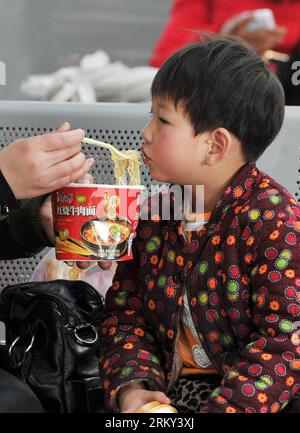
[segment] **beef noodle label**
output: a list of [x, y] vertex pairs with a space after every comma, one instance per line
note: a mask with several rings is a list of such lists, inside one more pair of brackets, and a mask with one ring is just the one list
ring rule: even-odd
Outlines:
[[96, 206], [90, 206], [86, 207], [82, 206], [77, 207], [75, 206], [58, 206], [57, 209], [57, 215], [60, 216], [96, 216]]

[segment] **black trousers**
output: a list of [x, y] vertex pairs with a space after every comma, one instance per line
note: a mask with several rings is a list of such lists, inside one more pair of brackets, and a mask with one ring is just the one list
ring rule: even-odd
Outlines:
[[31, 389], [24, 383], [19, 379], [8, 372], [4, 370], [0, 369], [0, 413], [43, 413], [43, 409], [38, 399]]

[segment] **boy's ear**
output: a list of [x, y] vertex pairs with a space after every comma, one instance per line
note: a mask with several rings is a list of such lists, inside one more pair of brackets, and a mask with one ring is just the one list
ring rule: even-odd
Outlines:
[[207, 165], [211, 166], [217, 163], [221, 162], [228, 153], [232, 145], [233, 138], [229, 131], [225, 128], [218, 128], [210, 132], [209, 136], [206, 141], [207, 142], [207, 146], [206, 161]]

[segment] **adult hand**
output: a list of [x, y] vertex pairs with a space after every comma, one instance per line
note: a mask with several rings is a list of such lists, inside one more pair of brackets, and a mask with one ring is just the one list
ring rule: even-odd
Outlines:
[[52, 209], [51, 196], [49, 195], [44, 201], [41, 207], [40, 206], [39, 214], [42, 228], [44, 232], [50, 241], [54, 244], [55, 240], [54, 232], [53, 219]]
[[[112, 266], [112, 261], [98, 261], [97, 263], [100, 268], [104, 270], [107, 270], [111, 268]], [[88, 269], [90, 265], [90, 261], [77, 261], [76, 264], [80, 269]]]
[[247, 30], [247, 24], [254, 20], [253, 15], [242, 20], [231, 29], [228, 33], [229, 35], [241, 38], [254, 48], [258, 54], [263, 55], [265, 51], [273, 48], [280, 43], [283, 39], [287, 31], [285, 27], [278, 26], [273, 29], [263, 29], [255, 30], [251, 31]]
[[84, 131], [80, 129], [70, 131], [69, 123], [65, 123], [54, 133], [19, 139], [13, 142], [0, 152], [0, 170], [8, 183], [17, 199], [22, 199], [40, 196], [66, 185], [78, 179], [88, 172], [94, 162], [92, 158], [86, 160], [85, 156], [81, 151], [81, 142], [84, 136]]
[[147, 403], [152, 401], [156, 401], [162, 404], [170, 404], [170, 400], [163, 392], [157, 391], [151, 391], [144, 389], [144, 385], [140, 383], [136, 383], [128, 386], [121, 387], [118, 393], [118, 400], [120, 409], [122, 413], [135, 413], [140, 408]]
[[[51, 196], [49, 195], [44, 201], [40, 209], [39, 215], [40, 215], [41, 224], [44, 232], [47, 236], [50, 241], [54, 244], [55, 240], [53, 220], [52, 205], [51, 200]], [[87, 173], [79, 179], [77, 179], [78, 182], [83, 183], [92, 183], [93, 179], [91, 175]], [[83, 263], [85, 262], [81, 262], [79, 263]]]

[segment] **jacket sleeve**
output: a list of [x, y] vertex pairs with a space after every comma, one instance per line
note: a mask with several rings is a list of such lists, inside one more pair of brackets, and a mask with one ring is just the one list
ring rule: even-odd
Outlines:
[[[274, 214], [280, 217], [268, 223], [261, 240], [257, 238], [255, 249], [249, 246], [253, 241], [243, 240], [248, 262], [251, 258], [251, 263], [248, 267], [249, 282], [252, 294], [252, 308], [248, 312], [254, 331], [250, 337], [251, 342], [240, 349], [232, 366], [228, 371], [224, 365], [225, 374], [219, 389], [215, 390], [203, 412], [280, 412], [300, 388], [300, 340], [298, 336], [300, 327], [300, 252], [299, 248], [300, 236], [300, 210], [295, 206], [294, 210], [288, 205], [289, 212], [277, 210]], [[272, 211], [268, 211], [271, 217]]]
[[20, 202], [20, 208], [11, 208], [6, 216], [0, 216], [0, 259], [6, 259], [25, 258], [33, 256], [47, 246], [53, 246], [43, 231], [40, 223], [39, 210], [44, 197]]
[[9, 185], [6, 180], [1, 171], [0, 172], [0, 213], [3, 214], [8, 210], [11, 208], [17, 208], [19, 207], [19, 203], [16, 199]]
[[[148, 329], [143, 310], [143, 299], [138, 276], [139, 272], [140, 252], [142, 248], [142, 243], [138, 234], [133, 243], [133, 260], [119, 263], [112, 286], [106, 294], [104, 314], [102, 329], [102, 354], [100, 362], [106, 406], [113, 411], [118, 410], [116, 398], [117, 392], [122, 385], [144, 381], [150, 389], [156, 389], [165, 390], [165, 382], [163, 373], [154, 340]], [[137, 233], [141, 227], [140, 222]]]
[[0, 259], [7, 259], [24, 258], [32, 256], [36, 254], [47, 246], [53, 246], [42, 230], [39, 214], [40, 207], [45, 197], [41, 197], [34, 199], [21, 201], [16, 199], [10, 187], [0, 170]]
[[174, 0], [170, 13], [168, 21], [161, 35], [154, 48], [149, 64], [155, 67], [160, 67], [166, 59], [179, 49], [190, 43], [195, 42], [199, 39], [199, 32], [217, 31], [218, 25], [210, 21], [210, 16], [211, 0]]

